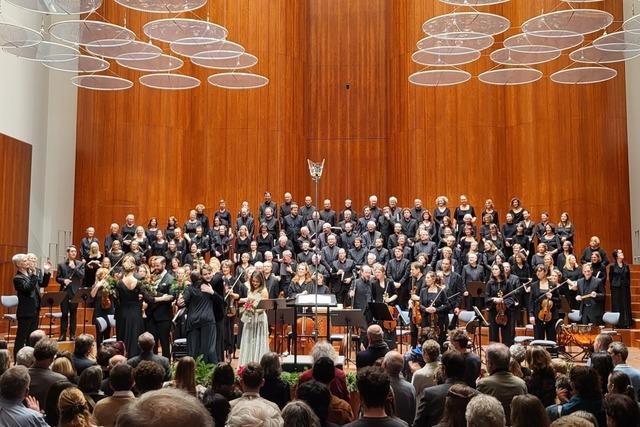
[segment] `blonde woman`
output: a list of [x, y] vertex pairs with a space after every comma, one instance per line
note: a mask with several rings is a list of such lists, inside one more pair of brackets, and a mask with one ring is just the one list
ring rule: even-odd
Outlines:
[[440, 225], [442, 224], [442, 220], [445, 216], [451, 218], [451, 212], [447, 205], [448, 203], [448, 198], [444, 196], [438, 196], [435, 201], [436, 207], [433, 213], [435, 221]]
[[311, 275], [307, 264], [303, 262], [297, 265], [295, 275], [292, 279], [288, 289], [289, 294], [288, 297], [292, 298], [299, 294], [306, 294], [313, 293], [313, 285]]
[[82, 392], [76, 387], [64, 389], [60, 395], [58, 402], [58, 409], [60, 416], [58, 426], [61, 427], [96, 427], [95, 421], [91, 415], [87, 402]]
[[[109, 318], [114, 312], [113, 304], [109, 292], [108, 288], [109, 270], [105, 268], [99, 268], [96, 274], [96, 281], [90, 292], [91, 297], [94, 301], [93, 322], [96, 326], [96, 342], [99, 347], [103, 340], [111, 337], [111, 330]], [[103, 319], [106, 325], [106, 329], [100, 333], [101, 328], [98, 322], [99, 318]]]
[[85, 268], [84, 287], [91, 287], [95, 283], [96, 277], [96, 272], [99, 267], [104, 256], [100, 250], [99, 244], [96, 242], [92, 242], [89, 247], [89, 251], [85, 258], [86, 265]]

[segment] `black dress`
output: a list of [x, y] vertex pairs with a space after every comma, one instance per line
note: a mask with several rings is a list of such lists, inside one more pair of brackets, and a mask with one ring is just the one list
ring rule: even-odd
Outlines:
[[124, 341], [126, 348], [128, 358], [138, 355], [140, 351], [138, 344], [138, 338], [144, 331], [144, 321], [142, 317], [142, 302], [139, 298], [142, 292], [141, 284], [138, 282], [133, 290], [128, 289], [123, 281], [118, 281], [116, 287], [119, 305], [118, 328], [118, 340]]
[[629, 328], [631, 325], [631, 305], [630, 282], [630, 271], [627, 263], [620, 266], [616, 263], [610, 266], [609, 271], [609, 277], [611, 288], [611, 296], [612, 312], [620, 312], [620, 318], [617, 327], [622, 328]]

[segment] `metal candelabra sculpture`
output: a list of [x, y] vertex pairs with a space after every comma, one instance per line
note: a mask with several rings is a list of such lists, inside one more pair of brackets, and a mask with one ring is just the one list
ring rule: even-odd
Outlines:
[[[317, 243], [314, 247], [314, 252], [318, 262], [315, 273], [314, 293], [315, 297], [314, 327], [313, 336], [317, 341], [319, 335], [318, 326], [318, 280], [321, 255]], [[318, 207], [318, 185], [323, 173], [325, 160], [324, 158], [320, 164], [307, 159], [310, 175], [315, 184], [315, 200]], [[317, 230], [317, 223], [316, 228]]]

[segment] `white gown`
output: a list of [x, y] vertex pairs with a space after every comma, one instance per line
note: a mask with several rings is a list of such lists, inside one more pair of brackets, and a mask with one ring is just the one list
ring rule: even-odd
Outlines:
[[[239, 366], [243, 366], [250, 362], [255, 362], [259, 363], [263, 355], [270, 351], [269, 346], [269, 334], [267, 314], [263, 310], [257, 310], [252, 314], [243, 311], [241, 318], [243, 325], [242, 336], [240, 346]], [[268, 299], [268, 293], [265, 289], [260, 292], [248, 292], [248, 300], [252, 300], [258, 303], [263, 299]]]

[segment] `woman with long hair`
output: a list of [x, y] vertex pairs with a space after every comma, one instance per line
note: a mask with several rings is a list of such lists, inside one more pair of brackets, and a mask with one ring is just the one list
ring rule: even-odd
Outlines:
[[629, 376], [625, 373], [621, 371], [614, 371], [610, 373], [608, 378], [607, 387], [608, 394], [622, 394], [626, 395], [635, 400], [636, 398], [636, 393], [631, 383]]
[[567, 240], [562, 243], [561, 249], [558, 253], [556, 259], [556, 264], [559, 268], [563, 268], [567, 261], [567, 257], [573, 253], [573, 244]]
[[528, 392], [537, 397], [545, 407], [555, 403], [556, 393], [556, 388], [555, 373], [553, 369], [551, 356], [542, 346], [529, 346], [526, 351], [525, 358], [528, 366], [531, 371], [531, 376], [526, 380]]
[[510, 202], [510, 209], [508, 213], [510, 213], [513, 217], [514, 222], [517, 223], [524, 220], [523, 212], [524, 210], [521, 204], [521, 202], [519, 198], [515, 197], [513, 197]]
[[254, 362], [259, 363], [263, 355], [269, 351], [269, 346], [268, 339], [269, 333], [267, 316], [263, 309], [256, 308], [262, 299], [268, 299], [268, 290], [266, 289], [264, 277], [260, 272], [253, 272], [250, 277], [249, 284], [249, 289], [246, 302], [241, 310], [242, 314], [241, 320], [244, 324], [240, 347], [241, 351], [238, 365], [243, 366], [250, 362]]
[[90, 245], [88, 254], [85, 258], [85, 275], [83, 281], [83, 287], [91, 287], [95, 282], [97, 269], [101, 266], [101, 261], [104, 256], [100, 250], [99, 243], [93, 241]]
[[137, 279], [135, 275], [137, 268], [135, 260], [132, 256], [127, 255], [123, 260], [122, 264], [124, 275], [117, 283], [115, 289], [115, 298], [118, 304], [118, 315], [116, 321], [116, 333], [119, 341], [124, 341], [128, 357], [132, 357], [138, 355], [140, 351], [137, 341], [139, 336], [144, 332], [144, 320], [142, 316], [142, 299], [143, 291], [142, 282]]
[[446, 289], [443, 291], [443, 284], [441, 278], [432, 271], [428, 271], [425, 276], [425, 284], [420, 291], [419, 297], [420, 309], [422, 313], [422, 329], [427, 331], [428, 338], [436, 340], [441, 345], [445, 343], [447, 332], [448, 316], [451, 306], [447, 297]]
[[[486, 305], [489, 309], [489, 338], [490, 342], [500, 342], [508, 346], [513, 344], [516, 307], [515, 306], [515, 295], [506, 296], [509, 292], [513, 290], [511, 284], [505, 280], [504, 270], [502, 264], [494, 264], [491, 268], [491, 276], [486, 285], [485, 296], [485, 301]], [[498, 309], [500, 305], [504, 305], [504, 314], [506, 317], [506, 324], [500, 324], [496, 321], [499, 313]]]
[[96, 425], [87, 405], [87, 402], [82, 392], [77, 388], [74, 387], [63, 390], [58, 401], [58, 409], [60, 416], [58, 426], [61, 427], [95, 427]]
[[556, 232], [558, 236], [562, 242], [568, 241], [572, 243], [574, 238], [575, 232], [575, 227], [569, 218], [569, 214], [567, 212], [563, 212], [560, 216], [560, 220], [557, 225]]
[[206, 389], [204, 386], [196, 384], [195, 372], [196, 366], [195, 360], [189, 356], [183, 356], [177, 363], [175, 368], [174, 379], [163, 384], [163, 387], [173, 387], [184, 391], [202, 400]]
[[620, 313], [620, 318], [617, 327], [626, 329], [630, 327], [632, 321], [631, 312], [630, 271], [629, 267], [624, 261], [624, 252], [620, 249], [615, 249], [612, 254], [613, 263], [609, 266], [609, 278], [611, 289], [611, 301], [612, 311]]
[[475, 389], [463, 384], [453, 384], [447, 393], [442, 418], [436, 427], [466, 427], [467, 425], [465, 417], [466, 408], [470, 400], [474, 397], [479, 394]]
[[289, 293], [288, 297], [293, 298], [299, 294], [308, 294], [313, 293], [313, 284], [311, 274], [307, 264], [301, 261], [296, 268], [296, 272], [289, 285], [288, 291]]
[[543, 427], [550, 427], [550, 421], [545, 409], [545, 407], [537, 396], [530, 394], [526, 394], [522, 395], [518, 395], [513, 398], [511, 404], [511, 427], [526, 427], [530, 426]]
[[77, 374], [69, 358], [65, 357], [57, 357], [54, 361], [51, 366], [51, 371], [64, 375], [67, 379], [67, 380], [73, 384], [77, 384], [78, 380]]

